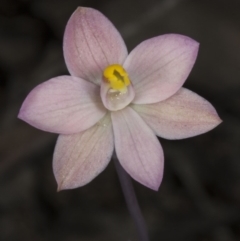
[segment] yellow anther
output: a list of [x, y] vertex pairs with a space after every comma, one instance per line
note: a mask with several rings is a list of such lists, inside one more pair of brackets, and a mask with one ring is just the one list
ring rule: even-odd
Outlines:
[[124, 92], [126, 91], [126, 87], [131, 83], [129, 78], [128, 75], [128, 74], [122, 66], [117, 64], [113, 64], [115, 65], [111, 65], [106, 68], [105, 69], [103, 73], [104, 80], [108, 82], [109, 83], [111, 88], [115, 90], [119, 90], [120, 92]]

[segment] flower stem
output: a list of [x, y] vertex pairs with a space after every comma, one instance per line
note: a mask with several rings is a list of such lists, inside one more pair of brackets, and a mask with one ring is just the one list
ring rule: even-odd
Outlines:
[[149, 241], [148, 234], [145, 222], [136, 197], [132, 182], [130, 177], [122, 167], [119, 162], [116, 156], [115, 154], [113, 158], [115, 165], [120, 182], [123, 192], [128, 209], [133, 219], [138, 233], [139, 239], [139, 241]]

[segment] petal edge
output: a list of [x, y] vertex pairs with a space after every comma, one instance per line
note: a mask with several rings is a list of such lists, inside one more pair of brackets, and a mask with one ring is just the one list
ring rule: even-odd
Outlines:
[[45, 131], [62, 134], [70, 134], [82, 131], [92, 126], [104, 116], [107, 110], [103, 106], [100, 97], [100, 88], [97, 86], [80, 78], [68, 76], [60, 76], [51, 79], [35, 87], [28, 95], [22, 105], [18, 117], [34, 127]]
[[146, 122], [154, 131], [158, 136], [168, 139], [180, 139], [192, 137], [197, 135], [202, 134], [213, 129], [222, 122], [217, 113], [214, 107], [206, 100], [200, 96], [193, 92], [185, 88], [181, 88], [176, 94], [164, 101], [157, 103], [153, 104], [141, 105], [133, 105], [132, 107]]
[[124, 63], [124, 67], [128, 72], [136, 93], [133, 103], [138, 104], [146, 104], [155, 103], [167, 99], [178, 91], [187, 78], [196, 60], [199, 46], [199, 43], [189, 37], [177, 34], [165, 34], [146, 40], [138, 45], [135, 49], [132, 50]]
[[82, 7], [78, 7], [70, 18], [65, 29], [63, 46], [65, 62], [71, 75], [85, 79], [99, 85], [102, 77], [103, 70], [110, 64], [122, 64], [127, 56], [127, 51], [126, 46], [119, 32], [109, 20], [101, 13], [95, 9]]
[[131, 177], [142, 184], [156, 191], [157, 191], [159, 187], [162, 180], [163, 174], [164, 159], [163, 155], [163, 151], [161, 146], [157, 138], [152, 131], [135, 111], [129, 107], [126, 107], [125, 109], [111, 113], [113, 125], [115, 143], [116, 153], [119, 161], [122, 166]]
[[57, 142], [54, 153], [53, 162], [53, 166], [54, 174], [58, 184], [58, 190], [71, 189], [86, 185], [91, 181], [105, 169], [111, 159], [112, 154], [114, 145], [113, 142], [113, 135], [111, 121], [110, 116], [106, 115], [101, 121], [94, 126], [87, 130], [80, 133], [75, 134], [71, 135], [60, 135]]

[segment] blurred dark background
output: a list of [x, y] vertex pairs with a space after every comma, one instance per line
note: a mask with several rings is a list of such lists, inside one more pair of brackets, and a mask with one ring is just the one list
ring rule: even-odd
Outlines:
[[0, 241], [80, 241], [137, 241], [134, 226], [126, 208], [113, 163], [91, 183], [82, 188], [56, 193], [57, 186], [52, 171], [52, 156], [57, 136], [37, 130], [16, 118], [22, 102], [32, 88], [49, 78], [67, 73], [62, 52], [62, 39], [65, 26], [68, 19], [77, 6], [88, 6], [100, 10], [112, 21], [122, 34], [130, 51], [135, 46], [145, 39], [166, 33], [178, 33], [190, 36], [200, 42], [200, 53], [194, 68], [185, 86], [207, 99], [214, 105], [223, 121], [221, 125], [209, 133], [185, 140], [175, 141], [161, 140], [165, 153], [165, 172], [163, 182], [158, 192], [151, 191], [137, 183], [134, 184], [149, 230], [151, 241], [240, 241], [240, 111], [240, 0], [232, 0], [89, 0], [0, 0], [0, 173]]

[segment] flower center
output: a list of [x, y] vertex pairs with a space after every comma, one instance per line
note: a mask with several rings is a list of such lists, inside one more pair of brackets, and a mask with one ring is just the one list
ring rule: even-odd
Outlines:
[[128, 76], [128, 74], [122, 66], [117, 64], [113, 64], [115, 65], [111, 65], [106, 68], [105, 69], [103, 73], [104, 80], [109, 84], [112, 90], [117, 90], [124, 93], [127, 91], [127, 86], [129, 86], [131, 82]]
[[120, 110], [121, 109], [128, 105], [133, 99], [135, 95], [134, 92], [132, 85], [127, 72], [126, 71], [121, 65], [117, 64], [113, 64], [105, 68], [103, 72], [103, 80], [101, 86], [101, 95], [104, 106], [108, 109], [112, 111]]

